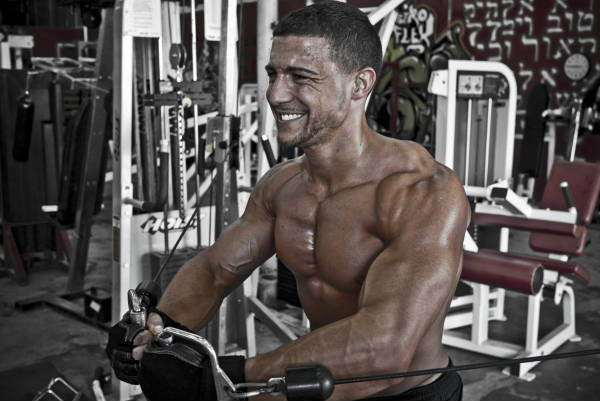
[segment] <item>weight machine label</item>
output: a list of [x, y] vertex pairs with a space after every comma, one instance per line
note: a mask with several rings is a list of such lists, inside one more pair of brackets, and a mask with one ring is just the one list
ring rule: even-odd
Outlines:
[[125, 0], [123, 8], [123, 34], [127, 36], [144, 37], [160, 37], [162, 32], [161, 23], [161, 0]]

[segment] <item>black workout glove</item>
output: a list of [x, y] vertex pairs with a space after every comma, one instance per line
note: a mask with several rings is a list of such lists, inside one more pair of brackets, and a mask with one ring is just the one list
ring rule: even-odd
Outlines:
[[[217, 401], [216, 391], [209, 357], [194, 349], [186, 344], [176, 342], [168, 346], [161, 346], [157, 342], [153, 342], [146, 347], [141, 362], [139, 380], [143, 393], [149, 401], [164, 401], [169, 400], [188, 401]], [[221, 369], [226, 373], [233, 383], [245, 382], [245, 358], [241, 356], [225, 356], [217, 358]]]
[[131, 323], [129, 316], [129, 312], [126, 312], [121, 320], [112, 327], [109, 332], [108, 342], [106, 348], [106, 352], [112, 367], [118, 379], [131, 384], [138, 384], [139, 362], [132, 357], [133, 344], [133, 338], [146, 328]]
[[[128, 312], [126, 312], [121, 320], [110, 329], [109, 334], [108, 343], [106, 347], [106, 352], [112, 367], [118, 379], [131, 384], [139, 384], [139, 375], [140, 361], [134, 359], [132, 353], [134, 347], [133, 340], [136, 336], [146, 328], [131, 323]], [[191, 331], [183, 325], [173, 320], [164, 313], [153, 307], [148, 309], [148, 314], [153, 312], [159, 314], [163, 321], [164, 327], [174, 327], [182, 330]]]

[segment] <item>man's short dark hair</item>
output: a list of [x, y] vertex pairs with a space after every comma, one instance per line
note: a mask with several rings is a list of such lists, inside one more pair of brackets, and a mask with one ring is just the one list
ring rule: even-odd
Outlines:
[[372, 67], [378, 75], [382, 61], [382, 53], [381, 42], [375, 29], [366, 15], [356, 7], [337, 1], [327, 1], [314, 4], [287, 14], [277, 25], [274, 30], [273, 36], [299, 36], [322, 37], [328, 40], [332, 51], [331, 57], [341, 71], [346, 74], [356, 71], [365, 67]]

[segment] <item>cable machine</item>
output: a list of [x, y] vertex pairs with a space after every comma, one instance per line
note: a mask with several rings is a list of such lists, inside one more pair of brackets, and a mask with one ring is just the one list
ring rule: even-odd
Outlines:
[[[238, 182], [249, 187], [250, 163], [239, 155], [248, 155], [250, 139], [256, 131], [256, 123], [252, 117], [256, 111], [256, 104], [247, 90], [238, 102], [236, 31], [236, 0], [222, 1], [221, 34], [219, 50], [218, 109], [215, 113], [209, 110], [213, 100], [211, 95], [203, 92], [203, 83], [197, 81], [195, 25], [195, 2], [190, 0], [192, 35], [192, 80], [185, 80], [186, 52], [181, 35], [180, 17], [183, 11], [179, 1], [141, 0], [118, 0], [115, 5], [114, 15], [115, 21], [113, 133], [113, 293], [112, 316], [115, 321], [128, 309], [127, 292], [139, 283], [152, 277], [165, 260], [170, 249], [177, 247], [177, 251], [161, 278], [161, 287], [165, 288], [177, 269], [201, 249], [210, 245], [223, 229], [238, 218], [240, 203], [238, 199]], [[250, 292], [250, 284], [244, 284], [230, 295], [203, 333], [220, 353], [255, 354], [253, 319], [247, 312], [245, 291]], [[127, 399], [140, 392], [138, 388], [120, 382], [117, 389], [120, 399]], [[193, 145], [186, 145], [184, 138], [187, 129], [194, 130]], [[185, 226], [196, 228], [185, 232], [180, 241], [176, 242]], [[210, 203], [215, 197], [215, 206], [206, 206], [207, 195]], [[185, 119], [187, 109], [191, 109], [193, 117]]]

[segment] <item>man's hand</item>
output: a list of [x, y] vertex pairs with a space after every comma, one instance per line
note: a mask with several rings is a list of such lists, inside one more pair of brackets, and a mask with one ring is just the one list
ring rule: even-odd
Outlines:
[[125, 313], [122, 319], [110, 329], [108, 343], [106, 349], [107, 354], [117, 378], [131, 384], [139, 384], [139, 377], [140, 362], [145, 348], [162, 329], [162, 327], [171, 326], [189, 331], [186, 327], [172, 320], [165, 314], [156, 309], [150, 309], [154, 311], [148, 314], [146, 328], [138, 326], [132, 323], [129, 318], [129, 313]]
[[132, 323], [129, 317], [129, 313], [125, 313], [122, 319], [118, 322], [110, 329], [108, 341], [106, 348], [106, 352], [116, 376], [121, 380], [131, 384], [138, 384], [139, 365], [139, 361], [134, 359], [133, 354], [133, 341], [144, 328]]
[[160, 333], [165, 326], [162, 317], [157, 313], [151, 312], [147, 319], [147, 330], [145, 330], [140, 333], [134, 338], [133, 343], [134, 347], [132, 353], [133, 358], [137, 361], [140, 361], [142, 359], [143, 353], [146, 348], [153, 340], [156, 335]]
[[[177, 400], [216, 400], [216, 393], [210, 358], [198, 350], [193, 345], [177, 339], [170, 345], [162, 345], [153, 339], [165, 327], [172, 327], [191, 332], [188, 328], [171, 319], [164, 313], [156, 310], [157, 313], [150, 313], [147, 322], [148, 329], [137, 335], [134, 341], [133, 357], [140, 362], [138, 381], [146, 398], [151, 401], [157, 401], [170, 399]], [[244, 382], [245, 358], [240, 356], [219, 357], [219, 365], [234, 383]]]

